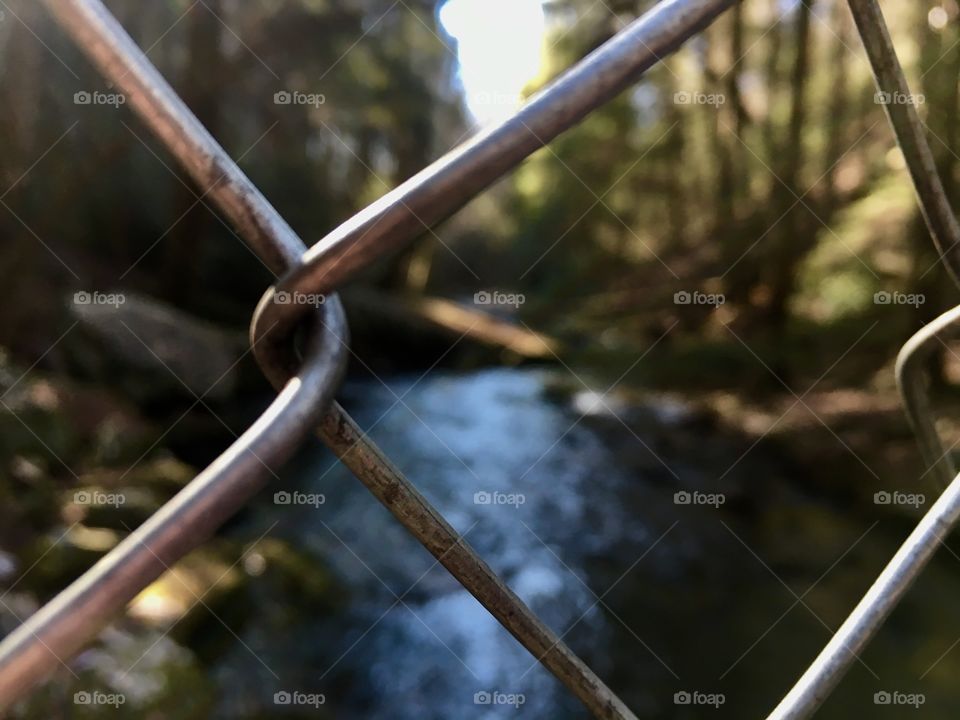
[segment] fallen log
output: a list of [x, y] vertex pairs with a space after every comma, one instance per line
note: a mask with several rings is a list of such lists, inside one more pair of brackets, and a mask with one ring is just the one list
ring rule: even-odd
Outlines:
[[345, 294], [345, 302], [351, 314], [355, 311], [373, 318], [408, 327], [415, 331], [436, 330], [455, 337], [462, 337], [490, 346], [507, 350], [523, 358], [535, 359], [552, 358], [560, 351], [560, 343], [556, 340], [488, 312], [466, 306], [446, 298], [394, 295], [368, 289], [355, 289]]

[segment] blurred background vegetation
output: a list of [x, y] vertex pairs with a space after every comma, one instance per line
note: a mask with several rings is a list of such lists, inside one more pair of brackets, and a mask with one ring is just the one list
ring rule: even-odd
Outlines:
[[[613, 628], [569, 637], [644, 717], [698, 717], [670, 700], [679, 688], [726, 692], [719, 716], [744, 717], [768, 710], [843, 617], [917, 517], [915, 509], [874, 506], [877, 490], [910, 489], [934, 495], [898, 406], [891, 365], [908, 336], [956, 301], [929, 239], [846, 5], [836, 0], [745, 0], [624, 94], [545, 148], [450, 220], [343, 289], [354, 342], [346, 404], [375, 425], [402, 400], [368, 397], [429, 373], [444, 380], [442, 403], [424, 390], [423, 415], [395, 421], [397, 463], [453, 512], [470, 494], [451, 499], [428, 458], [454, 451], [442, 428], [454, 419], [472, 428], [463, 466], [504, 450], [482, 413], [523, 412], [533, 402], [587, 427], [602, 459], [571, 465], [580, 478], [623, 472], [609, 501], [645, 527], [666, 529], [674, 490], [697, 486], [727, 493], [722, 524], [714, 511], [683, 516], [685, 537], [649, 576], [636, 575], [599, 620]], [[225, 448], [264, 407], [271, 394], [245, 347], [245, 323], [272, 276], [126, 106], [76, 104], [75, 92], [112, 92], [37, 3], [9, 0], [0, 13], [0, 353], [0, 573], [7, 630], [77, 576]], [[109, 8], [214, 135], [309, 245], [515, 104], [508, 81], [497, 87], [495, 71], [525, 49], [537, 58], [522, 91], [531, 94], [654, 4], [635, 0], [546, 0], [542, 3], [422, 0], [108, 0]], [[323, 671], [363, 630], [350, 580], [325, 544], [300, 546], [308, 530], [267, 531], [284, 516], [266, 499], [145, 593], [79, 662], [18, 710], [25, 717], [227, 717], [288, 717], [270, 698], [278, 687], [244, 651], [266, 604], [290, 615], [257, 652], [284, 656], [327, 695], [331, 717], [395, 717], [495, 717], [465, 701], [455, 711], [429, 694], [452, 694], [425, 670], [420, 682], [372, 695], [362, 663], [329, 677]], [[951, 600], [957, 570], [949, 553], [938, 562], [864, 659], [883, 671], [856, 669], [823, 717], [873, 713], [872, 691], [919, 688], [928, 695], [927, 717], [953, 717], [960, 702], [951, 679], [960, 665], [948, 652], [960, 626]], [[955, 0], [889, 1], [882, 4], [950, 199], [958, 198], [960, 11]], [[639, 554], [626, 531], [583, 561], [582, 573], [600, 594]], [[941, 410], [955, 410], [960, 355], [946, 345], [933, 367]], [[530, 717], [580, 717], [548, 678], [539, 680], [543, 705], [519, 710]], [[75, 690], [119, 686], [131, 700], [117, 712], [73, 704]], [[503, 472], [512, 479], [568, 438], [563, 425], [531, 456]], [[124, 492], [119, 509], [78, 503], [77, 491]], [[800, 595], [842, 556], [845, 560], [786, 621], [776, 619]], [[731, 662], [750, 645], [743, 671], [701, 658], [704, 638]], [[616, 621], [657, 636], [662, 667]], [[76, 292], [122, 293], [119, 307], [76, 303]], [[516, 307], [491, 307], [474, 301], [484, 291], [524, 296]], [[323, 95], [315, 105], [277, 104], [274, 95], [283, 91]], [[301, 477], [331, 461], [314, 448], [296, 462]], [[437, 642], [415, 660], [428, 668], [453, 660]], [[676, 293], [723, 295], [721, 306], [676, 303]], [[881, 292], [919, 294], [914, 305], [877, 302]], [[347, 642], [333, 631], [346, 615], [359, 625]], [[705, 615], [733, 606], [732, 616], [705, 628]], [[572, 536], [551, 541], [561, 557], [579, 541]], [[318, 613], [334, 624], [320, 629], [303, 624]], [[487, 49], [468, 67], [467, 42]], [[499, 440], [524, 445], [528, 427]], [[456, 591], [440, 583], [421, 602]], [[418, 422], [437, 430], [433, 437], [409, 432]], [[132, 654], [143, 674], [120, 673]], [[945, 418], [941, 430], [956, 441], [957, 424]], [[457, 411], [458, 399], [473, 394], [477, 405]], [[388, 650], [365, 658], [389, 663]]]

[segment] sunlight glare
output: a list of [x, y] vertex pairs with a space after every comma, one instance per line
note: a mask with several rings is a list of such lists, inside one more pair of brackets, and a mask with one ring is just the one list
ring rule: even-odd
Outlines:
[[447, 32], [456, 39], [459, 62], [459, 76], [467, 107], [476, 120], [483, 125], [498, 122], [510, 116], [521, 105], [521, 93], [526, 84], [537, 75], [541, 65], [541, 52], [545, 29], [545, 23], [542, 0], [449, 0], [440, 9], [440, 21]]

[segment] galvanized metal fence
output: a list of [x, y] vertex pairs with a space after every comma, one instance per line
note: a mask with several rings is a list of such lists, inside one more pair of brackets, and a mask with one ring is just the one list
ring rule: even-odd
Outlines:
[[[948, 450], [943, 447], [934, 423], [935, 416], [927, 394], [925, 359], [960, 328], [960, 307], [950, 310], [917, 332], [901, 349], [896, 364], [897, 381], [908, 418], [917, 436], [926, 471], [934, 475], [945, 489], [810, 667], [772, 713], [769, 719], [784, 720], [810, 717], [828, 696], [929, 561], [947, 535], [956, 527], [960, 514], [960, 477]], [[885, 108], [908, 167], [926, 224], [942, 261], [956, 284], [960, 285], [960, 229], [941, 183], [914, 102], [885, 102]], [[878, 91], [890, 98], [910, 98], [911, 94], [877, 0], [847, 0], [870, 62]]]
[[[99, 0], [45, 0], [51, 13], [106, 77], [126, 94], [128, 102], [278, 278], [256, 308], [250, 331], [253, 354], [279, 395], [260, 418], [192, 482], [85, 574], [0, 642], [0, 708], [8, 708], [77, 652], [141, 590], [203, 541], [268, 482], [272, 467], [286, 462], [313, 429], [365, 486], [510, 633], [600, 719], [628, 719], [636, 716], [518, 597], [378, 449], [334, 399], [346, 362], [347, 325], [336, 290], [376, 259], [399, 248], [450, 215], [531, 154], [636, 81], [640, 75], [709, 24], [737, 0], [664, 0], [541, 91], [512, 117], [455, 149], [308, 248], [211, 136]], [[960, 307], [934, 321], [906, 345], [898, 361], [898, 379], [925, 458], [947, 487], [844, 625], [770, 717], [787, 719], [812, 715], [960, 517], [960, 480], [935, 431], [922, 376], [922, 358], [960, 324]], [[916, 188], [928, 225], [952, 277], [960, 279], [960, 232], [936, 173], [915, 109], [907, 103], [886, 105]], [[876, 0], [849, 0], [881, 91], [909, 93]], [[280, 292], [296, 296], [326, 295], [323, 306], [275, 301]]]

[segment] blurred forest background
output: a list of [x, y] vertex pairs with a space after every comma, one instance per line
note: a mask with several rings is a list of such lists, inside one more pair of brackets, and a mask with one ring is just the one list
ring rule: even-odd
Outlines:
[[[363, 388], [428, 372], [471, 379], [492, 368], [548, 373], [543, 401], [622, 414], [594, 430], [618, 464], [633, 468], [648, 451], [667, 458], [662, 495], [690, 485], [689, 472], [730, 497], [727, 521], [799, 594], [879, 520], [887, 533], [862, 547], [808, 600], [826, 621], [800, 620], [740, 683], [753, 694], [736, 702], [735, 674], [722, 680], [730, 718], [768, 710], [834, 628], [916, 518], [916, 508], [875, 507], [873, 493], [897, 488], [935, 494], [898, 406], [892, 364], [903, 341], [957, 299], [926, 231], [846, 4], [835, 0], [745, 0], [617, 99], [545, 148], [452, 219], [343, 290], [353, 337], [349, 396], [362, 406]], [[113, 93], [37, 2], [0, 2], [0, 470], [0, 573], [7, 630], [84, 570], [225, 448], [268, 403], [270, 390], [245, 347], [251, 309], [274, 279], [126, 105], [78, 104], [75, 93]], [[110, 9], [208, 128], [309, 245], [477, 130], [477, 116], [508, 113], [514, 100], [502, 87], [464, 86], [455, 27], [443, 27], [443, 0], [108, 0]], [[256, 521], [242, 518], [140, 599], [83, 659], [84, 686], [67, 674], [20, 709], [24, 717], [101, 716], [69, 701], [78, 687], [112, 683], [109, 668], [125, 651], [150, 657], [153, 682], [122, 710], [132, 717], [286, 717], [268, 700], [224, 701], [224, 686], [243, 687], [247, 676], [225, 661], [240, 641], [189, 595], [206, 592], [232, 628], [252, 623], [260, 603], [310, 603], [335, 617], [350, 589], [321, 552], [302, 552], [292, 537], [263, 542]], [[960, 10], [955, 0], [889, 0], [882, 4], [950, 200], [960, 204]], [[536, 49], [538, 64], [522, 91], [531, 94], [651, 6], [646, 0], [546, 0]], [[913, 614], [875, 652], [889, 690], [902, 669], [914, 682], [960, 632], [952, 603], [957, 561], [948, 555], [920, 585]], [[735, 658], [793, 601], [776, 582], [749, 554], [733, 542], [729, 564], [659, 580], [687, 599], [711, 582], [727, 584], [728, 600], [761, 583], [773, 585], [714, 638]], [[644, 717], [694, 717], [671, 703], [677, 673], [637, 685], [643, 650], [574, 635], [571, 643], [587, 656], [614, 659], [606, 675]], [[332, 717], [377, 717], [356, 669], [327, 692]], [[929, 717], [954, 716], [956, 659], [948, 658], [925, 675]], [[663, 653], [695, 664], [698, 687], [705, 688], [695, 632], [679, 621], [664, 621]], [[472, 9], [489, 48], [512, 22], [508, 4], [450, 0]], [[960, 380], [960, 354], [946, 345], [933, 368], [944, 410], [960, 410], [951, 382]], [[631, 625], [678, 607], [668, 590], [652, 611], [638, 582], [616, 607]], [[841, 718], [875, 710], [859, 685], [826, 710]], [[120, 508], [78, 503], [77, 491], [125, 492]], [[78, 303], [77, 292], [122, 293], [123, 304]], [[631, 488], [664, 470], [652, 461], [624, 481]], [[708, 547], [717, 522], [707, 516], [690, 531]], [[512, 306], [485, 306], [477, 293], [523, 296]], [[652, 407], [687, 419], [670, 427], [637, 410]], [[311, 105], [274, 102], [281, 92], [323, 96]], [[579, 717], [577, 707], [561, 704], [528, 717]], [[426, 701], [402, 694], [393, 701], [431, 718]], [[174, 650], [145, 652], [170, 624]], [[635, 550], [604, 556], [622, 572], [637, 557]], [[683, 303], [692, 298], [723, 296], [722, 304]], [[955, 421], [945, 420], [943, 433], [960, 438]], [[478, 430], [475, 451], [494, 441]], [[445, 415], [423, 418], [440, 431]]]

